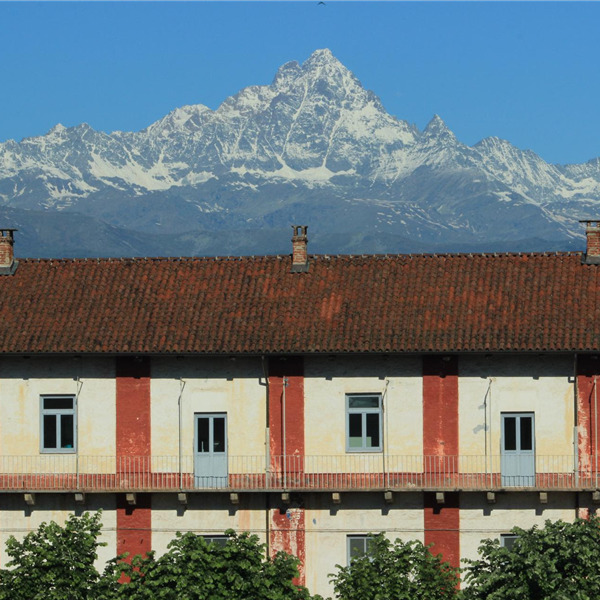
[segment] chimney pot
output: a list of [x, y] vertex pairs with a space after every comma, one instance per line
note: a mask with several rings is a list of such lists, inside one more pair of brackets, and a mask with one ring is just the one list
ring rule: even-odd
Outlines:
[[580, 222], [586, 224], [586, 251], [583, 262], [586, 264], [600, 264], [600, 220], [581, 220]]
[[308, 226], [297, 225], [293, 225], [292, 248], [293, 248], [292, 259], [292, 273], [303, 272], [308, 272], [309, 268], [307, 249], [307, 241], [308, 243], [307, 232]]
[[0, 228], [0, 275], [12, 275], [16, 270], [18, 263], [14, 258], [14, 233], [18, 229], [10, 228]]

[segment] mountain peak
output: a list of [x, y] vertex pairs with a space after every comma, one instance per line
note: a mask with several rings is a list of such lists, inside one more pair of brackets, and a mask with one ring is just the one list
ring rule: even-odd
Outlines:
[[324, 68], [328, 68], [335, 71], [350, 72], [333, 54], [329, 49], [325, 48], [326, 49], [319, 49], [314, 51], [302, 65], [302, 69], [305, 71], [310, 71]]
[[444, 139], [449, 140], [457, 140], [454, 134], [439, 115], [435, 114], [425, 128], [423, 132], [424, 137], [432, 139], [440, 140]]
[[65, 131], [66, 131], [67, 128], [63, 125], [61, 123], [57, 123], [56, 125], [49, 130], [48, 135], [53, 134], [60, 134]]

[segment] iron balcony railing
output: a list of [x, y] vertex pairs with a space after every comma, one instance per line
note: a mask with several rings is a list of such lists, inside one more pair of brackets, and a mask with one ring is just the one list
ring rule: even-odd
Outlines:
[[599, 489], [600, 484], [599, 472], [593, 469], [595, 462], [591, 457], [547, 456], [525, 457], [521, 463], [501, 456], [385, 456], [381, 454], [349, 454], [333, 456], [271, 456], [268, 460], [263, 456], [160, 456], [82, 456], [74, 454], [46, 454], [33, 456], [0, 456], [0, 491], [73, 491], [104, 492], [221, 490], [226, 491], [255, 491], [302, 490], [306, 491], [395, 490], [477, 491], [508, 489], [571, 490]]

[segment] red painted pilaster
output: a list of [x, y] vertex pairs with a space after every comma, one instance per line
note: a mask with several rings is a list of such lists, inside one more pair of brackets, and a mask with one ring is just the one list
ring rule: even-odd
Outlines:
[[[595, 487], [595, 472], [596, 464], [600, 465], [600, 458], [596, 461], [596, 453], [600, 448], [596, 439], [595, 424], [596, 420], [600, 421], [600, 415], [595, 404], [600, 395], [595, 388], [596, 378], [600, 384], [600, 359], [585, 355], [578, 355], [577, 360], [577, 436], [580, 484], [586, 487]], [[589, 510], [586, 508], [580, 508], [578, 517], [589, 518]], [[585, 478], [591, 478], [586, 483]]]
[[[276, 474], [282, 487], [304, 471], [305, 444], [304, 439], [304, 363], [302, 357], [292, 357], [285, 359], [269, 359], [269, 440], [272, 472]], [[292, 501], [289, 506], [282, 505], [271, 510], [269, 543], [271, 555], [282, 550], [299, 558], [301, 562], [299, 567], [300, 575], [295, 583], [303, 585], [305, 580], [304, 569], [306, 548], [305, 539], [305, 511], [301, 500], [292, 496]], [[285, 427], [284, 424], [284, 402], [285, 404]], [[284, 447], [286, 457], [283, 461]], [[286, 383], [284, 396], [284, 379]]]
[[[459, 440], [458, 385], [458, 357], [426, 356], [423, 359], [423, 451], [425, 458], [425, 471], [430, 470], [437, 477], [442, 473], [447, 477], [452, 477], [458, 468]], [[424, 514], [425, 544], [433, 544], [431, 551], [436, 555], [441, 553], [444, 560], [456, 567], [460, 566], [460, 521], [459, 494], [446, 492], [444, 504], [437, 504], [434, 493], [424, 493]]]
[[[125, 479], [150, 471], [151, 442], [150, 401], [150, 358], [140, 358], [118, 357], [116, 361], [116, 448], [118, 477]], [[144, 554], [150, 551], [152, 546], [151, 525], [151, 495], [138, 493], [135, 506], [127, 504], [125, 494], [118, 494], [117, 499], [117, 550], [118, 554], [129, 553], [130, 557], [136, 554]]]

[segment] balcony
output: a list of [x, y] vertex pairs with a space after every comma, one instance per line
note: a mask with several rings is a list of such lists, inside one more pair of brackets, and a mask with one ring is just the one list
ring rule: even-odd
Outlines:
[[0, 456], [0, 492], [129, 492], [226, 491], [374, 491], [383, 490], [406, 491], [446, 491], [541, 490], [572, 491], [595, 490], [600, 487], [600, 479], [596, 460], [592, 457], [581, 458], [577, 469], [575, 456], [535, 456], [529, 470], [520, 471], [513, 465], [507, 472], [505, 456], [385, 456], [381, 454], [350, 454], [334, 456], [237, 456], [223, 456], [217, 461], [190, 456], [150, 456], [142, 457], [57, 455]]

